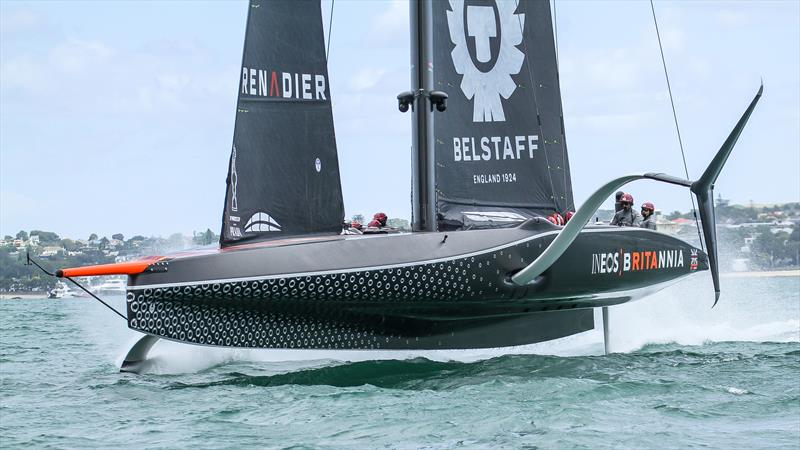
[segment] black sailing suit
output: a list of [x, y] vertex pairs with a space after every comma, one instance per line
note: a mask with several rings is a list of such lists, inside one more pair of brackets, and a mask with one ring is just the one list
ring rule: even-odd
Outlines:
[[611, 225], [614, 225], [630, 227], [638, 227], [641, 221], [641, 215], [632, 208], [627, 210], [623, 209], [615, 214], [615, 215], [611, 222]]
[[655, 219], [654, 214], [650, 214], [647, 218], [643, 219], [639, 226], [643, 228], [645, 228], [653, 230], [657, 230], [656, 220]]

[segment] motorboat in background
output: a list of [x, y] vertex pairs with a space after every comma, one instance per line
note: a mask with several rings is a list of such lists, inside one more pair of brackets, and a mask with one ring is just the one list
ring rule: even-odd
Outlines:
[[61, 281], [57, 281], [55, 288], [51, 289], [48, 293], [48, 298], [53, 299], [57, 299], [78, 297], [75, 291], [72, 290], [66, 283]]
[[126, 294], [127, 284], [127, 280], [123, 277], [113, 277], [106, 280], [99, 285], [92, 288], [92, 292], [99, 295], [119, 296], [123, 296]]

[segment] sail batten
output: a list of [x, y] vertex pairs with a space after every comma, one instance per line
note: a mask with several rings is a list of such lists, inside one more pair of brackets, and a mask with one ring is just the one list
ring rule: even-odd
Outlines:
[[235, 127], [227, 180], [227, 188], [220, 244], [225, 246], [254, 240], [296, 235], [340, 232], [344, 212], [331, 106], [320, 4], [319, 0], [301, 0], [289, 2], [252, 0], [249, 8], [239, 85]]
[[436, 167], [437, 215], [440, 223], [449, 227], [464, 223], [464, 213], [476, 208], [485, 212], [511, 212], [527, 217], [567, 211], [573, 207], [572, 191], [563, 125], [561, 99], [549, 2], [521, 0], [451, 0], [433, 3], [434, 13], [433, 63], [435, 88], [449, 93], [447, 112], [434, 115]]

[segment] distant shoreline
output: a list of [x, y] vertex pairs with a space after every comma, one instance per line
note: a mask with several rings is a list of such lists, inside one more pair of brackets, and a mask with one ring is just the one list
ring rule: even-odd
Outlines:
[[4, 293], [0, 294], [0, 300], [15, 300], [20, 299], [24, 300], [35, 299], [48, 299], [48, 293], [32, 293], [14, 292], [12, 293]]
[[721, 273], [721, 276], [727, 278], [752, 278], [775, 277], [800, 277], [800, 269], [791, 269], [787, 270], [758, 271], [734, 272]]

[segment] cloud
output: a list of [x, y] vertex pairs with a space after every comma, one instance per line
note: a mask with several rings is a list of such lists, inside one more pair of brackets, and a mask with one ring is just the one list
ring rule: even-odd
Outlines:
[[748, 25], [750, 21], [748, 14], [740, 10], [736, 10], [722, 9], [717, 12], [715, 17], [720, 24], [727, 27], [739, 27]]
[[595, 132], [609, 134], [616, 134], [627, 133], [635, 131], [648, 120], [648, 115], [637, 111], [632, 113], [622, 114], [595, 114], [577, 115], [569, 120], [570, 125], [578, 127], [582, 129], [589, 129]]
[[114, 54], [112, 49], [100, 41], [93, 41], [70, 38], [63, 42], [57, 45], [50, 50], [49, 59], [51, 66], [66, 73], [75, 73], [84, 71], [91, 68], [102, 67], [105, 61]]
[[369, 33], [371, 38], [378, 39], [382, 42], [386, 42], [398, 39], [408, 39], [409, 15], [409, 7], [407, 1], [396, 0], [392, 0], [384, 11], [374, 16], [372, 20]]
[[35, 92], [45, 86], [47, 81], [46, 73], [39, 64], [30, 57], [25, 56], [15, 58], [6, 60], [0, 67], [0, 89], [7, 88], [10, 90], [18, 89], [30, 92]]
[[356, 91], [361, 91], [375, 87], [381, 80], [386, 71], [385, 69], [369, 68], [363, 68], [354, 75], [350, 81], [350, 88]]
[[[169, 42], [154, 42], [152, 46], [138, 49], [113, 48], [101, 40], [87, 40], [68, 37], [45, 48], [30, 50], [21, 45], [11, 45], [0, 69], [0, 90], [7, 102], [25, 97], [27, 107], [35, 107], [36, 102], [46, 103], [54, 109], [69, 111], [105, 111], [133, 113], [154, 110], [183, 111], [200, 102], [205, 102], [211, 97], [220, 100], [230, 97], [235, 88], [236, 71], [234, 66], [223, 72], [204, 49], [169, 46]], [[186, 70], [187, 66], [198, 70]]]
[[[0, 89], [10, 91], [14, 88], [23, 89], [27, 94], [40, 95], [49, 95], [53, 93], [74, 92], [70, 87], [74, 77], [85, 77], [87, 72], [90, 79], [95, 73], [108, 74], [108, 70], [95, 70], [114, 66], [108, 62], [114, 54], [113, 49], [98, 41], [89, 41], [70, 38], [53, 46], [45, 52], [32, 52], [18, 53], [8, 57], [0, 68]], [[12, 49], [9, 53], [15, 53]]]
[[14, 34], [28, 31], [36, 28], [42, 23], [41, 18], [29, 10], [20, 9], [0, 13], [0, 32], [5, 35], [8, 34]]
[[663, 45], [666, 51], [673, 53], [682, 52], [685, 47], [686, 33], [678, 27], [671, 26], [665, 30], [660, 30]]
[[600, 90], [629, 86], [640, 80], [642, 69], [642, 64], [631, 49], [621, 49], [617, 48], [599, 51], [589, 51], [577, 53], [572, 56], [562, 57], [560, 66], [564, 84], [573, 84], [577, 85], [584, 84], [587, 89]]
[[[0, 202], [3, 206], [0, 210], [0, 222], [4, 223], [8, 223], [11, 216], [26, 216], [35, 213], [40, 208], [41, 204], [34, 199], [20, 192], [4, 189], [0, 191]], [[11, 231], [4, 226], [4, 232], [9, 232]]]

